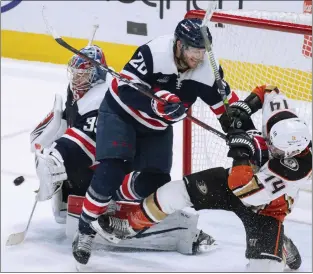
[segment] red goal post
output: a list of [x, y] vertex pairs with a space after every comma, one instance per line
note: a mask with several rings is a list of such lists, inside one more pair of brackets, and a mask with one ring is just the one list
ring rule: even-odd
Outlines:
[[[277, 21], [268, 19], [264, 19], [268, 16], [273, 13], [268, 12], [264, 13], [264, 18], [256, 18], [247, 16], [247, 14], [254, 14], [250, 12], [246, 12], [236, 11], [236, 13], [246, 14], [244, 15], [246, 16], [233, 14], [228, 12], [224, 12], [220, 11], [221, 12], [214, 12], [210, 20], [211, 22], [228, 24], [247, 27], [264, 29], [277, 31], [294, 33], [306, 35], [312, 35], [312, 26], [293, 22]], [[191, 10], [186, 13], [185, 18], [199, 18], [203, 19], [205, 14], [205, 10]], [[282, 15], [288, 15], [288, 13], [278, 13]], [[302, 20], [299, 17], [298, 21]]]
[[[312, 98], [311, 90], [312, 86], [312, 19], [310, 14], [301, 14], [274, 12], [252, 11], [220, 11], [214, 12], [208, 25], [213, 37], [213, 50], [224, 70], [225, 78], [232, 88], [241, 98], [245, 98], [255, 86], [267, 83], [277, 85], [294, 103], [299, 115], [307, 121], [311, 130], [312, 114], [311, 106]], [[206, 168], [217, 166], [229, 167], [231, 163], [227, 157], [227, 149], [223, 141], [199, 128], [188, 120], [184, 120], [183, 131], [183, 171], [184, 175]], [[192, 115], [217, 129], [221, 130], [219, 123], [209, 107], [198, 101], [190, 111]], [[185, 18], [204, 18], [205, 10], [192, 10], [186, 13]], [[261, 130], [261, 122], [260, 115], [253, 120]], [[306, 44], [306, 54], [302, 49]]]

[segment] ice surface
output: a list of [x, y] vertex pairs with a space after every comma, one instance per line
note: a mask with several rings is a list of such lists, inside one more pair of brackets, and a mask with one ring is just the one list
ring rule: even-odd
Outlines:
[[[9, 234], [24, 230], [34, 201], [34, 191], [39, 187], [36, 179], [34, 163], [29, 146], [29, 133], [52, 108], [55, 93], [65, 94], [67, 83], [66, 71], [65, 66], [13, 60], [2, 58], [1, 63], [1, 232], [1, 271], [20, 272], [75, 272], [74, 260], [71, 254], [71, 239], [66, 239], [64, 226], [54, 222], [49, 201], [39, 203], [36, 210], [25, 241], [19, 246], [6, 247], [5, 243]], [[118, 251], [97, 246], [88, 265], [84, 270], [90, 272], [184, 272], [235, 272], [243, 271], [247, 262], [244, 256], [245, 250], [245, 234], [242, 224], [234, 214], [222, 211], [201, 211], [200, 216], [199, 227], [216, 238], [219, 244], [220, 248], [210, 253], [193, 256], [187, 256], [172, 252], [140, 252]], [[296, 208], [285, 225], [287, 235], [291, 237], [297, 245], [302, 255], [303, 262], [300, 271], [312, 272], [312, 201], [310, 192], [302, 192]], [[181, 177], [181, 124], [175, 126], [174, 166], [172, 176], [174, 180]], [[26, 180], [21, 186], [14, 186], [13, 181], [18, 175], [23, 175]]]

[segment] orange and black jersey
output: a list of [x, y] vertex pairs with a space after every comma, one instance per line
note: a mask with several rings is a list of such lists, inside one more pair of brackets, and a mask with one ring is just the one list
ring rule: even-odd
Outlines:
[[249, 166], [235, 166], [231, 171], [228, 180], [228, 184], [230, 188], [245, 204], [261, 214], [269, 215], [281, 220], [290, 212], [293, 204], [298, 195], [298, 192], [302, 185], [307, 183], [311, 176], [312, 172], [312, 155], [310, 150], [307, 150], [306, 152], [296, 157], [284, 159], [278, 159], [274, 158], [269, 160], [258, 172], [254, 174], [252, 168]]
[[[305, 151], [295, 157], [282, 159], [272, 158], [256, 171], [247, 165], [234, 166], [231, 170], [228, 180], [228, 185], [235, 195], [240, 198], [242, 202], [261, 214], [265, 215], [269, 215], [281, 220], [289, 213], [294, 202], [298, 195], [299, 189], [311, 179], [312, 171], [312, 155], [311, 151], [308, 147]], [[253, 91], [259, 98], [262, 104], [262, 126], [264, 139], [269, 139], [268, 135], [272, 126], [276, 123], [282, 120], [297, 117], [296, 113], [289, 105], [288, 98], [274, 86], [264, 85], [265, 86], [256, 87]]]

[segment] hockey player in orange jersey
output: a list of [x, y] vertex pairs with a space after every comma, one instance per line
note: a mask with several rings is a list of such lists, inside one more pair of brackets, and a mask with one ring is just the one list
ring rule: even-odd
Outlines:
[[[246, 131], [238, 129], [229, 129], [227, 141], [229, 148], [228, 157], [233, 158], [233, 166], [229, 169], [218, 167], [191, 174], [178, 181], [173, 181], [161, 187], [154, 193], [142, 201], [141, 205], [131, 211], [125, 219], [103, 215], [96, 221], [92, 223], [92, 227], [104, 238], [108, 240], [132, 237], [166, 218], [170, 214], [187, 206], [194, 206], [195, 210], [208, 209], [222, 209], [232, 211], [242, 220], [246, 231], [246, 258], [250, 261], [246, 269], [251, 272], [283, 272], [286, 263], [291, 269], [298, 269], [301, 264], [301, 258], [297, 249], [290, 239], [284, 236], [284, 227], [283, 222], [286, 215], [290, 213], [297, 197], [301, 185], [311, 178], [312, 170], [311, 137], [306, 125], [289, 106], [287, 98], [274, 86], [265, 85], [256, 88], [245, 100], [236, 102], [229, 107], [229, 115], [234, 123], [239, 125], [238, 121], [262, 109], [263, 119], [262, 135], [253, 129]], [[171, 198], [175, 192], [175, 199]]]

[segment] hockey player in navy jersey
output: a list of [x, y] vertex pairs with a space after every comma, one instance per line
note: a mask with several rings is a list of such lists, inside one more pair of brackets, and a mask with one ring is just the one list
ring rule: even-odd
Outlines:
[[249, 261], [247, 268], [249, 272], [283, 272], [286, 263], [290, 269], [298, 269], [301, 264], [301, 257], [294, 243], [285, 235], [283, 222], [286, 216], [291, 212], [302, 185], [311, 180], [312, 172], [311, 134], [306, 124], [296, 114], [290, 106], [287, 98], [276, 86], [264, 85], [256, 88], [245, 100], [234, 103], [229, 107], [250, 115], [262, 108], [263, 134], [253, 129], [246, 131], [235, 129], [229, 129], [228, 140], [229, 151], [227, 156], [233, 158], [233, 166], [229, 169], [218, 167], [205, 170], [188, 175], [181, 180], [173, 181], [161, 187], [154, 193], [142, 201], [141, 205], [129, 213], [125, 219], [105, 215], [101, 216], [91, 224], [101, 236], [108, 240], [132, 237], [155, 224], [163, 221], [167, 215], [185, 207], [192, 206], [197, 210], [206, 209], [222, 209], [234, 212], [242, 221], [246, 232], [246, 257]]
[[[95, 159], [96, 143], [96, 129], [98, 114], [98, 109], [112, 78], [109, 74], [105, 74], [100, 70], [96, 68], [79, 56], [75, 55], [70, 59], [68, 65], [69, 85], [67, 89], [67, 98], [63, 112], [62, 96], [56, 95], [53, 111], [39, 124], [31, 134], [31, 151], [36, 152], [37, 172], [40, 183], [40, 190], [37, 197], [41, 202], [51, 198], [54, 218], [59, 223], [66, 223], [66, 231], [77, 230], [76, 218], [71, 218], [76, 212], [80, 213], [83, 207], [82, 200], [89, 186], [95, 169], [98, 164]], [[190, 254], [199, 251], [207, 250], [214, 240], [207, 234], [197, 229], [198, 216], [194, 214], [185, 214], [175, 213], [168, 222], [164, 222], [157, 230], [164, 230], [162, 240], [155, 239], [154, 249], [177, 251], [184, 254]], [[154, 192], [159, 186], [156, 181], [150, 180], [148, 184], [141, 179], [146, 175], [136, 171], [132, 171], [130, 165], [122, 184], [114, 194], [114, 201], [112, 201], [112, 211], [116, 210], [123, 215], [133, 203], [132, 201], [142, 199]], [[104, 53], [101, 48], [94, 46], [87, 46], [80, 51], [102, 64], [106, 65]], [[122, 247], [126, 245], [133, 248], [151, 248], [151, 242], [154, 237], [150, 230], [151, 237], [145, 237], [141, 239], [120, 244]], [[91, 204], [84, 204], [85, 208], [90, 209]], [[178, 226], [183, 227], [183, 230], [172, 229]], [[178, 243], [181, 237], [185, 239], [184, 243]], [[75, 219], [75, 222], [67, 222], [70, 218]], [[106, 129], [110, 131], [110, 127]]]
[[[106, 211], [114, 193], [120, 186], [126, 174], [127, 165], [131, 164], [134, 170], [140, 171], [141, 179], [146, 185], [161, 186], [170, 181], [170, 174], [172, 163], [172, 155], [173, 135], [172, 124], [185, 118], [187, 110], [200, 97], [219, 118], [224, 113], [224, 108], [210, 64], [206, 55], [204, 40], [200, 32], [201, 19], [183, 19], [177, 26], [174, 35], [159, 37], [139, 47], [121, 72], [122, 75], [135, 83], [142, 80], [148, 84], [154, 95], [167, 101], [166, 106], [141, 94], [136, 90], [124, 83], [114, 79], [100, 106], [97, 129], [97, 139], [96, 160], [100, 162], [95, 172], [84, 201], [83, 211], [80, 217], [78, 232], [73, 243], [73, 255], [77, 261], [84, 264], [88, 262], [91, 252], [93, 239], [95, 234], [94, 230], [90, 227], [90, 223]], [[229, 102], [234, 102], [238, 100], [237, 95], [231, 91], [227, 82], [223, 80]], [[207, 27], [208, 38], [212, 41], [211, 35]], [[220, 73], [223, 78], [223, 72], [220, 66]]]
[[[53, 110], [35, 129], [31, 134], [31, 151], [36, 152], [36, 169], [40, 184], [40, 188], [37, 197], [39, 201], [47, 200], [53, 197], [53, 210], [56, 221], [61, 223], [65, 223], [66, 211], [66, 204], [68, 195], [72, 194], [84, 196], [92, 178], [94, 167], [96, 164], [95, 156], [96, 134], [96, 126], [99, 106], [104, 97], [107, 87], [105, 82], [107, 75], [101, 70], [91, 65], [79, 56], [75, 55], [70, 59], [68, 65], [69, 85], [67, 89], [67, 98], [64, 111], [63, 108], [62, 95], [56, 94]], [[102, 64], [106, 65], [105, 57], [102, 49], [97, 46], [93, 45], [84, 48], [80, 51]]]

